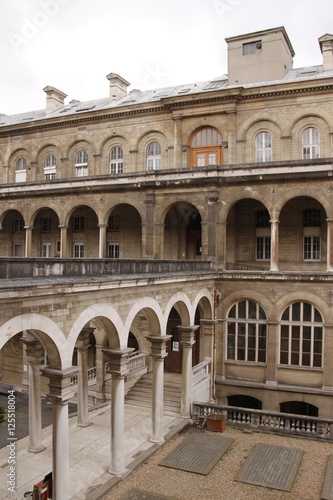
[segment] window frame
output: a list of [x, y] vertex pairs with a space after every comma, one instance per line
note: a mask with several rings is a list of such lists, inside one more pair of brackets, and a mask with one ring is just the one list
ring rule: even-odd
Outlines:
[[84, 243], [80, 242], [75, 242], [73, 246], [73, 258], [78, 259], [80, 259], [84, 258]]
[[83, 148], [80, 148], [75, 155], [75, 177], [84, 177], [88, 176], [88, 162], [89, 156], [87, 150]]
[[108, 245], [108, 258], [113, 259], [119, 259], [120, 257], [120, 252], [119, 243], [117, 242], [109, 242]]
[[[290, 304], [283, 312], [280, 320], [279, 343], [279, 366], [284, 367], [291, 367], [313, 369], [323, 369], [324, 343], [324, 327], [322, 315], [318, 309], [313, 304], [303, 301]], [[309, 313], [305, 312], [305, 308], [310, 309], [310, 320], [305, 318]], [[309, 345], [310, 349], [305, 350], [304, 345]], [[316, 321], [317, 316], [320, 316], [321, 321]], [[309, 360], [309, 363], [304, 362], [307, 356]], [[321, 348], [319, 353], [318, 347], [319, 343]], [[298, 360], [296, 364], [295, 360]]]
[[57, 162], [56, 157], [53, 153], [49, 153], [45, 158], [44, 163], [44, 179], [47, 180], [54, 180], [56, 177], [56, 164]]
[[83, 232], [85, 229], [85, 217], [80, 215], [78, 215], [73, 218], [73, 232]]
[[123, 148], [120, 146], [115, 146], [111, 149], [109, 157], [109, 169], [110, 175], [113, 175], [122, 174], [123, 172], [124, 155]]
[[162, 151], [161, 144], [157, 141], [151, 141], [147, 146], [146, 150], [147, 164], [147, 171], [149, 171], [160, 170], [162, 165]]
[[307, 160], [320, 158], [320, 133], [318, 129], [314, 127], [307, 127], [302, 133], [302, 159]]
[[[272, 161], [272, 135], [266, 131], [262, 131], [257, 134], [255, 140], [255, 163], [263, 163]], [[268, 139], [268, 145], [266, 144]]]
[[[192, 135], [190, 141], [190, 163], [192, 167], [203, 167], [219, 165], [222, 163], [222, 144], [223, 146], [222, 136], [219, 131], [219, 130], [213, 127], [207, 126], [208, 127], [203, 127], [195, 131]], [[214, 157], [214, 161], [210, 160]], [[199, 157], [202, 161], [199, 161]]]

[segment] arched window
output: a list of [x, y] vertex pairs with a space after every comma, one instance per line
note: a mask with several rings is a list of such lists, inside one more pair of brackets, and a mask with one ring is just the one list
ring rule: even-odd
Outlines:
[[82, 149], [76, 153], [75, 160], [75, 175], [76, 177], [80, 177], [87, 176], [88, 174], [88, 154], [86, 150]]
[[217, 165], [222, 163], [222, 138], [219, 132], [215, 129], [211, 127], [207, 127], [201, 129], [194, 134], [191, 141], [191, 165], [194, 166], [202, 167], [210, 165]]
[[250, 362], [266, 362], [266, 337], [267, 323], [266, 314], [264, 310], [257, 302], [249, 300], [242, 300], [233, 305], [227, 316], [227, 360]]
[[113, 147], [110, 153], [110, 174], [113, 175], [118, 174], [123, 172], [123, 150], [121, 147], [117, 146]]
[[317, 367], [322, 367], [323, 335], [323, 324], [322, 317], [318, 309], [311, 304], [306, 302], [298, 302], [290, 305], [283, 313], [280, 326], [280, 364], [290, 366]]
[[45, 180], [51, 180], [56, 178], [56, 158], [54, 154], [48, 154], [45, 159], [44, 166], [44, 176]]
[[272, 161], [272, 140], [271, 135], [267, 132], [260, 132], [256, 137], [255, 145], [256, 155], [256, 162], [265, 162]]
[[310, 127], [310, 128], [305, 129], [302, 135], [302, 159], [314, 159], [320, 157], [320, 136], [319, 131], [315, 128]]
[[15, 182], [25, 182], [26, 180], [26, 172], [27, 166], [26, 159], [23, 157], [19, 157], [16, 162], [15, 171]]
[[154, 141], [150, 143], [149, 143], [147, 147], [147, 170], [157, 170], [161, 168], [161, 146], [158, 141]]

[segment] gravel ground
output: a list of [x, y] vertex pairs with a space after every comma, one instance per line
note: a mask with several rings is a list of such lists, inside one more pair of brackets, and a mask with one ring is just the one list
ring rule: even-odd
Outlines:
[[[199, 429], [193, 426], [189, 426], [180, 433], [164, 444], [160, 449], [114, 487], [108, 494], [104, 496], [102, 500], [125, 500], [132, 489], [136, 489], [158, 495], [165, 495], [173, 499], [184, 500], [239, 500], [243, 499], [252, 500], [320, 500], [329, 455], [333, 453], [333, 443], [254, 432], [248, 433], [228, 426], [222, 436], [233, 438], [234, 442], [229, 449], [218, 462], [207, 476], [200, 475], [160, 466], [158, 464], [166, 456], [191, 433], [200, 432], [210, 432], [205, 429]], [[299, 449], [305, 451], [290, 493], [235, 481], [234, 478], [257, 443], [262, 443]]]

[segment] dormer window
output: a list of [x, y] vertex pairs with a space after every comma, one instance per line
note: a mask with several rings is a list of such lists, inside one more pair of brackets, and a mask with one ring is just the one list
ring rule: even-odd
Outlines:
[[254, 54], [258, 52], [262, 49], [262, 44], [261, 40], [257, 40], [257, 41], [246, 43], [243, 44], [243, 55], [249, 55]]

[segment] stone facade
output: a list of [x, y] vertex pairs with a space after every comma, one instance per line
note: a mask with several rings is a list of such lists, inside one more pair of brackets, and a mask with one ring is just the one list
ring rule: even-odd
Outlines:
[[[37, 271], [47, 258], [53, 267], [44, 285], [31, 283], [28, 289], [19, 289], [20, 283], [5, 284], [0, 303], [0, 330], [1, 346], [22, 331], [33, 330], [42, 343], [57, 352], [48, 358], [52, 368], [70, 368], [74, 349], [82, 328], [92, 327], [94, 345], [126, 350], [129, 333], [133, 334], [141, 351], [149, 353], [148, 336], [169, 335], [169, 316], [174, 309], [180, 326], [200, 326], [195, 339], [200, 345], [197, 363], [207, 358], [214, 360], [215, 398], [222, 403], [260, 406], [269, 410], [293, 409], [299, 403], [298, 412], [315, 411], [322, 417], [331, 416], [333, 353], [332, 279], [333, 263], [332, 231], [333, 211], [333, 68], [332, 35], [320, 37], [323, 66], [292, 69], [293, 48], [283, 27], [227, 39], [231, 77], [154, 91], [127, 91], [128, 82], [114, 72], [109, 75], [110, 97], [94, 101], [65, 103], [66, 94], [48, 85], [45, 90], [47, 101], [45, 110], [0, 117], [0, 253], [3, 261], [34, 261]], [[72, 271], [77, 261], [113, 260], [188, 261], [188, 275], [170, 274], [110, 277], [109, 281], [81, 282], [77, 275], [73, 283], [49, 284], [55, 268], [72, 259]], [[194, 273], [197, 261], [211, 261], [211, 269]], [[216, 338], [215, 353], [205, 338], [206, 328]], [[2, 357], [3, 379], [9, 376], [5, 348]], [[214, 293], [218, 290], [220, 299], [214, 306]], [[175, 332], [174, 349], [179, 348]]]

